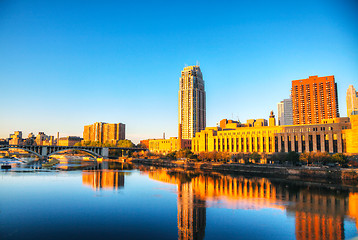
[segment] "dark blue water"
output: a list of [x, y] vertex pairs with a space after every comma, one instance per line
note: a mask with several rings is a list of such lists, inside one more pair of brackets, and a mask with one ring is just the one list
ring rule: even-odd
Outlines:
[[63, 162], [61, 170], [34, 169], [21, 164], [9, 171], [0, 170], [0, 239], [217, 239], [350, 239], [357, 236], [358, 195], [353, 188], [314, 186], [303, 183], [290, 183], [282, 180], [239, 176], [216, 173], [214, 174], [176, 169], [170, 169], [126, 166], [116, 163], [93, 164], [91, 168], [86, 162], [81, 170], [78, 163], [67, 166]]

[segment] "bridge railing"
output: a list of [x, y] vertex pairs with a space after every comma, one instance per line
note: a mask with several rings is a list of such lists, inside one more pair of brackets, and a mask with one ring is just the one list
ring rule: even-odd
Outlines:
[[147, 151], [147, 149], [143, 148], [134, 148], [112, 147], [107, 147], [85, 146], [69, 146], [47, 145], [0, 145], [0, 149], [3, 148], [16, 148], [20, 149], [27, 150], [40, 156], [47, 156], [57, 152], [73, 149], [74, 150], [84, 150], [89, 153], [96, 154], [103, 157], [108, 157], [109, 155], [109, 150], [135, 151]]

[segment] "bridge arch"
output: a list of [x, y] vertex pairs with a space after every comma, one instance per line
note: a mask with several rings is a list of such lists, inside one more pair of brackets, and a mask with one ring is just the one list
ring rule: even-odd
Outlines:
[[65, 151], [76, 150], [85, 152], [96, 158], [101, 157], [100, 155], [92, 151], [86, 149], [78, 148], [69, 148], [65, 149], [61, 149], [50, 153], [46, 156], [50, 156], [54, 154], [60, 153]]
[[25, 148], [17, 147], [11, 147], [11, 145], [10, 145], [6, 147], [2, 147], [1, 146], [0, 151], [3, 150], [15, 149], [19, 149], [30, 153], [35, 155], [39, 157], [42, 157], [42, 155], [40, 155], [40, 154], [36, 152]]

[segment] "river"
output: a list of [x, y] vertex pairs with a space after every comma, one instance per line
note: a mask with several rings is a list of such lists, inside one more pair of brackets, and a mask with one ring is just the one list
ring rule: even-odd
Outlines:
[[163, 239], [336, 239], [351, 239], [358, 236], [358, 193], [355, 186], [339, 186], [332, 184], [318, 184], [248, 176], [150, 167], [104, 161], [99, 163], [87, 160], [64, 158], [55, 167], [43, 168], [41, 162], [36, 161], [28, 164], [15, 162], [10, 170], [0, 170], [0, 239]]

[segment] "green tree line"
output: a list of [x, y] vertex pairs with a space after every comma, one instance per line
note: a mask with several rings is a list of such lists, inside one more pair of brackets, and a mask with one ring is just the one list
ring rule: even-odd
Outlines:
[[130, 140], [125, 139], [127, 140], [119, 140], [116, 144], [108, 143], [101, 143], [97, 141], [84, 141], [76, 143], [75, 146], [82, 146], [99, 147], [116, 147], [131, 148], [135, 147], [135, 143], [134, 145]]

